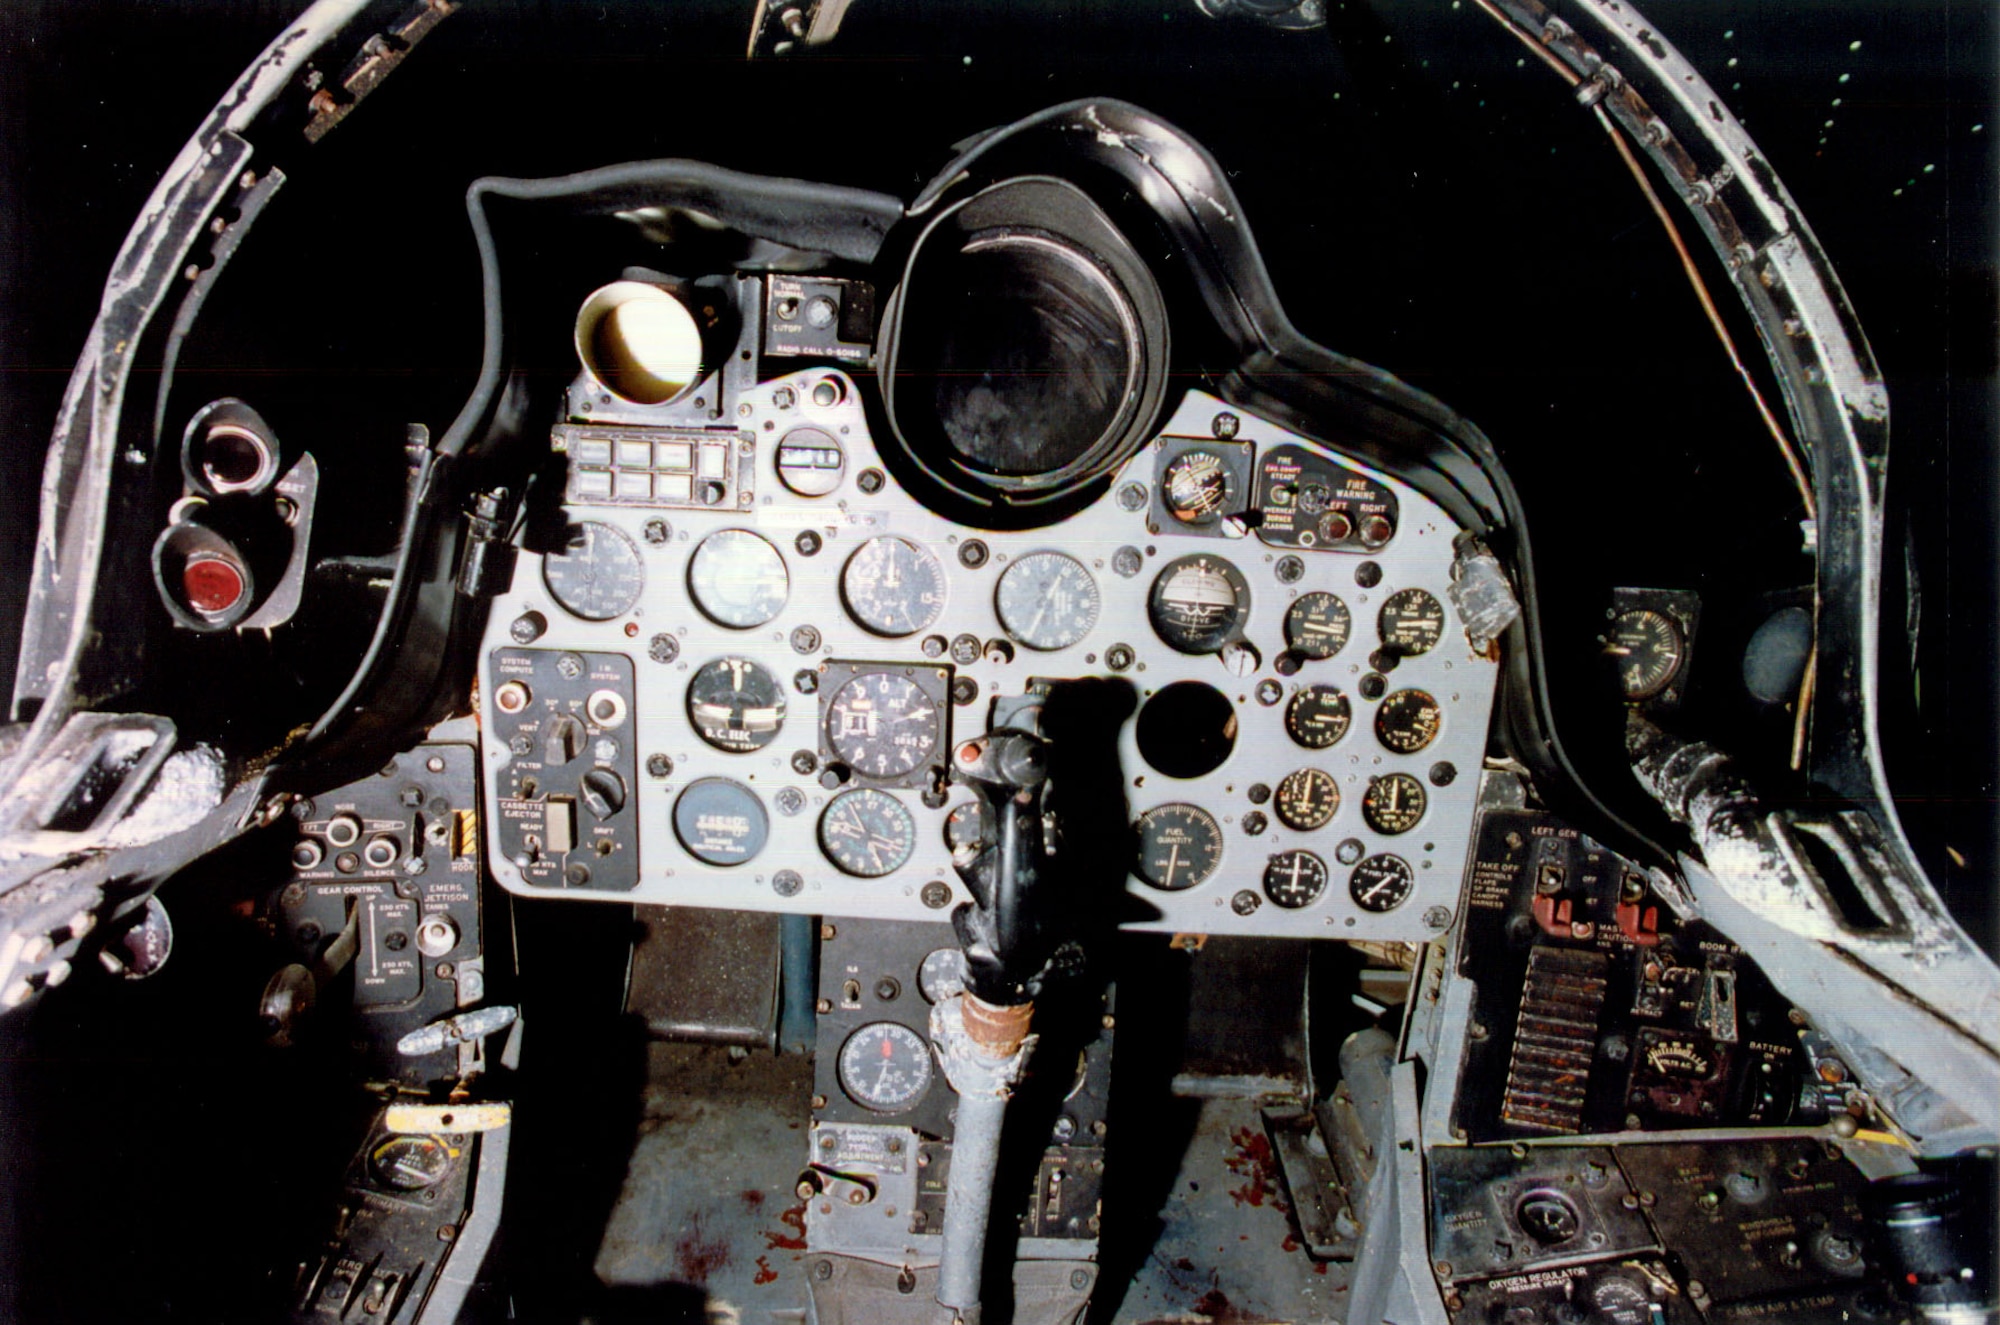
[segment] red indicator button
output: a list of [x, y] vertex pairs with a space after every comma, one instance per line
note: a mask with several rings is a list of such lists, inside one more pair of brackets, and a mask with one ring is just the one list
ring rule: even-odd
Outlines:
[[245, 578], [240, 568], [224, 557], [210, 553], [192, 556], [184, 566], [182, 577], [186, 601], [196, 612], [210, 616], [220, 615], [234, 608], [243, 596], [246, 588]]

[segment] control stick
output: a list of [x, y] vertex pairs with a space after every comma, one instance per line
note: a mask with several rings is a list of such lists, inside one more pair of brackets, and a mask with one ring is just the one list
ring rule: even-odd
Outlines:
[[957, 870], [975, 899], [957, 910], [952, 920], [965, 956], [964, 991], [934, 1006], [930, 1031], [947, 1079], [959, 1097], [943, 1227], [943, 1244], [937, 1300], [968, 1325], [980, 1321], [981, 1275], [1006, 1106], [1032, 1052], [1033, 1000], [1050, 965], [1053, 925], [1043, 887], [1044, 848], [1042, 795], [1047, 783], [1046, 746], [1039, 736], [1003, 729], [959, 744], [953, 752], [952, 775], [976, 789], [987, 811], [978, 843], [961, 853]]

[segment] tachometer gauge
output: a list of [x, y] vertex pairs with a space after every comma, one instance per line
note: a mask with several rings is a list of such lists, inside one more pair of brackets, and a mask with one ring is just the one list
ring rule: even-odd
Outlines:
[[1422, 783], [1408, 773], [1395, 772], [1371, 780], [1362, 800], [1363, 821], [1373, 830], [1384, 835], [1394, 835], [1408, 831], [1420, 821], [1427, 807], [1427, 793]]
[[698, 609], [718, 625], [745, 630], [771, 621], [784, 608], [788, 595], [789, 580], [784, 560], [775, 547], [759, 535], [745, 530], [729, 529], [711, 534], [698, 545], [688, 565], [688, 587]]
[[1349, 699], [1333, 685], [1320, 684], [1306, 687], [1293, 696], [1285, 711], [1284, 724], [1286, 731], [1296, 743], [1310, 749], [1323, 749], [1336, 744], [1348, 731], [1351, 719]]
[[890, 671], [859, 673], [838, 688], [826, 703], [824, 723], [829, 749], [841, 761], [868, 778], [894, 778], [908, 774], [930, 759], [937, 748], [939, 716], [936, 704], [912, 679]]
[[1221, 860], [1223, 841], [1220, 825], [1208, 812], [1191, 804], [1168, 804], [1144, 811], [1137, 822], [1138, 848], [1137, 875], [1146, 883], [1165, 891], [1180, 891], [1198, 886], [1213, 875]]
[[1417, 656], [1428, 652], [1437, 646], [1443, 636], [1444, 612], [1441, 602], [1421, 587], [1399, 590], [1385, 600], [1379, 614], [1379, 629], [1384, 648], [1398, 656]]
[[916, 1032], [897, 1022], [875, 1022], [857, 1030], [844, 1042], [837, 1059], [837, 1077], [842, 1088], [856, 1104], [878, 1113], [904, 1112], [919, 1102], [932, 1082], [933, 1070], [929, 1046]]
[[830, 802], [819, 823], [819, 841], [826, 856], [845, 873], [863, 878], [879, 878], [900, 869], [912, 856], [916, 839], [916, 823], [910, 810], [891, 794], [871, 788], [843, 792]]
[[1284, 631], [1288, 646], [1297, 654], [1307, 659], [1322, 660], [1332, 658], [1343, 648], [1349, 637], [1351, 626], [1351, 615], [1344, 601], [1331, 593], [1316, 591], [1302, 595], [1290, 605], [1285, 616]]
[[1604, 652], [1612, 659], [1619, 688], [1627, 701], [1639, 701], [1655, 697], [1671, 684], [1681, 667], [1685, 646], [1680, 628], [1668, 615], [1650, 609], [1636, 609], [1621, 613], [1616, 619]]
[[1298, 909], [1310, 905], [1320, 897], [1328, 880], [1327, 867], [1322, 859], [1311, 851], [1291, 850], [1269, 857], [1262, 879], [1264, 894], [1277, 906], [1288, 909]]
[[1216, 523], [1229, 494], [1229, 474], [1223, 459], [1212, 452], [1198, 449], [1185, 452], [1170, 463], [1162, 480], [1162, 491], [1166, 509], [1179, 522], [1199, 527]]
[[1350, 897], [1362, 910], [1379, 914], [1393, 910], [1407, 900], [1414, 888], [1414, 872], [1408, 863], [1399, 856], [1384, 854], [1365, 858], [1354, 867], [1349, 880]]
[[997, 582], [995, 600], [997, 616], [1008, 634], [1022, 645], [1035, 650], [1058, 650], [1080, 642], [1097, 622], [1101, 599], [1095, 580], [1081, 562], [1065, 554], [1045, 551], [1025, 555], [1010, 565]]
[[926, 548], [900, 537], [884, 536], [868, 539], [849, 559], [841, 574], [841, 592], [849, 613], [864, 628], [877, 635], [899, 637], [914, 634], [931, 626], [942, 612], [946, 596], [945, 572], [939, 560]]
[[1152, 586], [1148, 602], [1149, 619], [1159, 637], [1177, 651], [1192, 654], [1214, 653], [1239, 632], [1249, 610], [1249, 588], [1240, 571], [1226, 559], [1209, 554], [1195, 554], [1176, 559], [1161, 569]]
[[743, 657], [724, 657], [705, 664], [693, 675], [687, 690], [687, 713], [699, 736], [715, 749], [743, 754], [766, 746], [779, 734], [785, 716], [786, 700], [781, 684], [761, 664]]
[[604, 621], [624, 614], [636, 604], [644, 586], [645, 576], [639, 548], [628, 535], [611, 525], [590, 520], [574, 528], [566, 548], [543, 559], [543, 578], [550, 593], [564, 609], [583, 620]]
[[1380, 742], [1391, 751], [1402, 754], [1416, 753], [1430, 744], [1439, 734], [1443, 713], [1435, 698], [1423, 690], [1407, 689], [1392, 693], [1381, 701], [1375, 717], [1375, 730]]
[[398, 1192], [414, 1192], [434, 1186], [446, 1176], [451, 1162], [449, 1150], [439, 1138], [426, 1135], [391, 1135], [381, 1140], [368, 1152], [367, 1169], [370, 1178], [381, 1187]]
[[1317, 768], [1303, 768], [1289, 773], [1280, 782], [1274, 794], [1274, 808], [1279, 819], [1287, 826], [1298, 831], [1313, 831], [1327, 824], [1338, 811], [1341, 799], [1338, 787], [1331, 775]]

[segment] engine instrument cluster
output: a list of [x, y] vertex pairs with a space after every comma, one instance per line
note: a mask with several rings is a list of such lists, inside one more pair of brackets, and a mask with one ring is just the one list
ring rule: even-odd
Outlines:
[[1118, 749], [1134, 853], [1124, 887], [1139, 904], [1127, 926], [1167, 931], [1416, 940], [1435, 936], [1456, 908], [1497, 667], [1470, 644], [1449, 602], [1457, 527], [1422, 494], [1205, 394], [1191, 391], [1094, 503], [1044, 528], [1009, 532], [953, 523], [896, 485], [871, 435], [860, 379], [826, 366], [756, 380], [733, 362], [664, 405], [615, 400], [589, 415], [587, 367], [552, 438], [568, 458], [566, 546], [520, 559], [512, 589], [496, 604], [483, 657], [486, 786], [495, 871], [509, 889], [653, 903], [940, 921], [965, 894], [951, 859], [977, 809], [971, 791], [947, 777], [954, 740], [985, 732], [992, 703], [1057, 678], [1122, 677], [1135, 693]]

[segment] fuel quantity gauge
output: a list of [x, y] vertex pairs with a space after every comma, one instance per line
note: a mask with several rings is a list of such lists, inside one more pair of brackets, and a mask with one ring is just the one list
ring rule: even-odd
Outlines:
[[1165, 891], [1183, 891], [1207, 881], [1215, 872], [1221, 860], [1223, 841], [1220, 825], [1207, 811], [1190, 804], [1168, 804], [1146, 810], [1136, 823], [1140, 849], [1135, 871], [1144, 882]]

